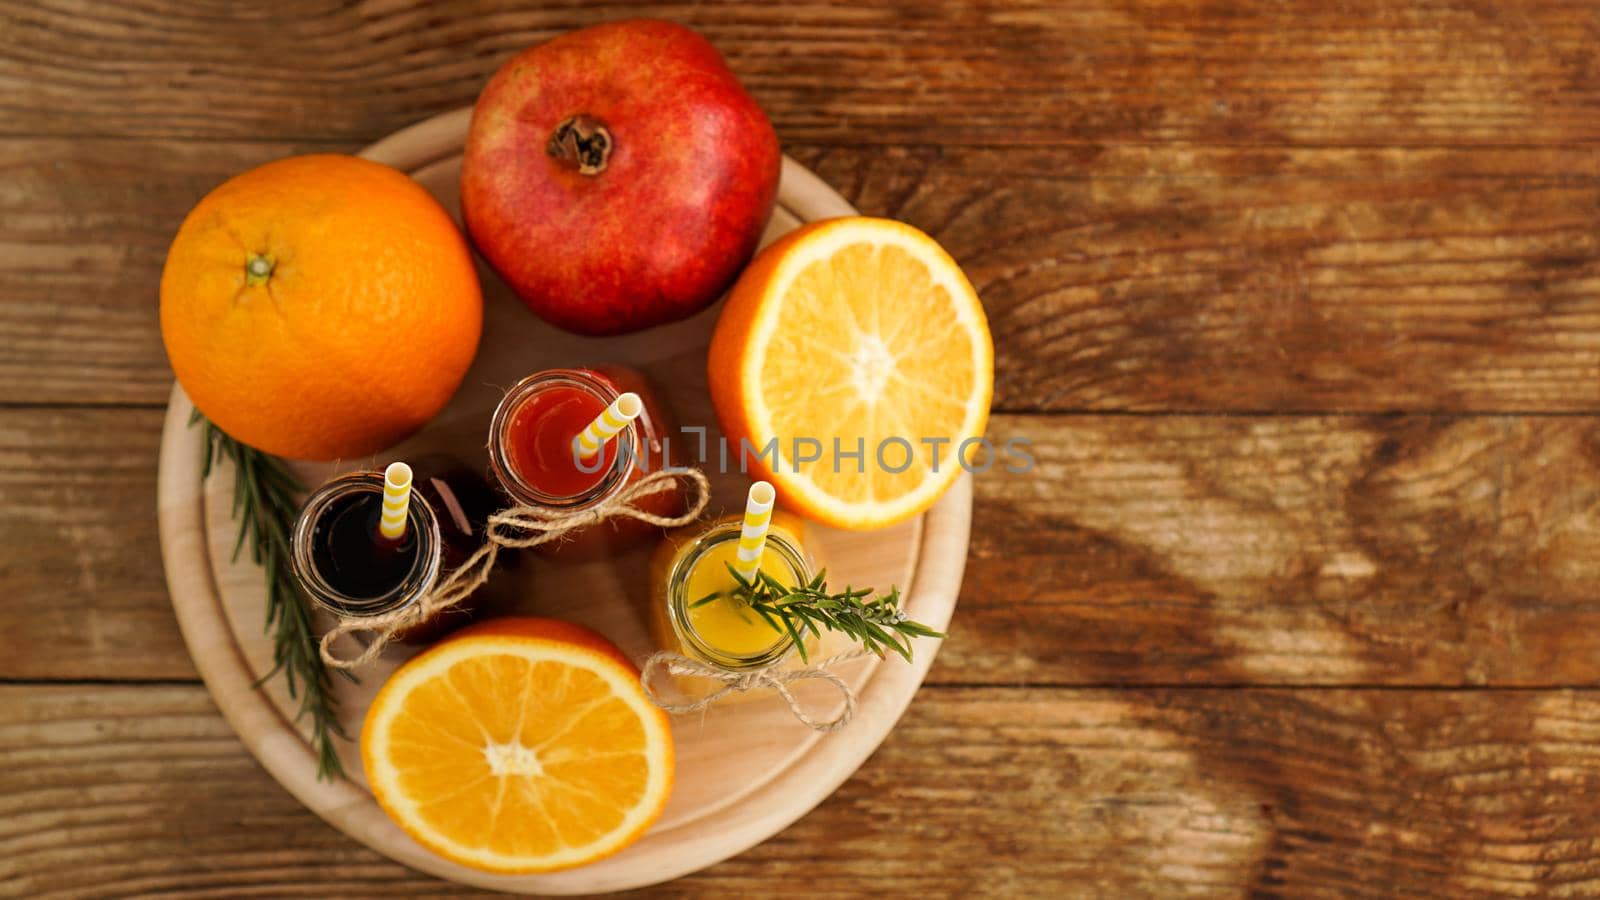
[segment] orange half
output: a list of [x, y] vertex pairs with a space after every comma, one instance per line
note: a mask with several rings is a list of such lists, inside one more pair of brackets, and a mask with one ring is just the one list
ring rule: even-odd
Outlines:
[[386, 682], [369, 710], [361, 738], [364, 768], [377, 801], [399, 826], [420, 843], [448, 859], [476, 869], [502, 873], [543, 872], [583, 865], [617, 852], [641, 837], [665, 807], [673, 781], [674, 752], [668, 716], [645, 698], [636, 669], [617, 648], [590, 630], [553, 619], [500, 619], [469, 628], [408, 661]]
[[881, 528], [921, 513], [939, 498], [976, 453], [987, 421], [993, 385], [993, 348], [985, 314], [974, 289], [954, 260], [931, 237], [904, 223], [877, 218], [851, 217], [812, 223], [788, 235], [758, 255], [735, 286], [714, 333], [709, 356], [709, 382], [715, 408], [730, 441], [730, 458], [749, 441], [745, 461], [777, 487], [785, 505], [812, 519], [840, 528]]

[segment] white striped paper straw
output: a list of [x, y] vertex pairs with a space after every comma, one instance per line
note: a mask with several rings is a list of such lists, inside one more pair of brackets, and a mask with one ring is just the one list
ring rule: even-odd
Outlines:
[[755, 577], [763, 555], [775, 499], [775, 490], [769, 482], [759, 481], [751, 485], [747, 497], [737, 554], [736, 571], [747, 580]]
[[574, 439], [574, 449], [579, 459], [588, 459], [599, 452], [603, 445], [613, 438], [642, 413], [643, 409], [641, 398], [635, 393], [629, 392], [619, 396]]
[[404, 462], [393, 462], [385, 469], [383, 501], [379, 529], [381, 536], [391, 540], [398, 540], [405, 535], [408, 518], [408, 507], [412, 489], [413, 473], [411, 468]]

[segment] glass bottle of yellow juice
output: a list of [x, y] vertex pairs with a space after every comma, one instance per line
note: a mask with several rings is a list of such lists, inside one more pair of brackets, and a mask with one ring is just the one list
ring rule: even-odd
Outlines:
[[[708, 665], [735, 672], [771, 665], [785, 658], [794, 648], [794, 641], [781, 627], [777, 628], [730, 596], [737, 585], [727, 567], [736, 561], [742, 519], [737, 515], [724, 517], [704, 527], [686, 529], [668, 537], [658, 549], [652, 563], [651, 626], [657, 645]], [[792, 516], [774, 512], [759, 569], [788, 586], [808, 582], [814, 575], [811, 559], [802, 543], [803, 524]], [[680, 688], [695, 694], [695, 682], [705, 679], [679, 679]], [[715, 594], [721, 594], [708, 602], [697, 602]]]

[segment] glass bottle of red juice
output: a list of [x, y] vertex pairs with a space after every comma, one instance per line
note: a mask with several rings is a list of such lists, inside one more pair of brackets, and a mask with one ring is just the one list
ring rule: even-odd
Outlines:
[[[528, 376], [508, 390], [492, 416], [488, 442], [491, 471], [513, 501], [560, 514], [586, 510], [609, 499], [646, 474], [672, 463], [667, 457], [667, 420], [652, 389], [639, 372], [619, 366], [588, 369], [550, 369]], [[660, 531], [657, 526], [620, 516], [576, 531], [539, 547], [542, 553], [568, 558], [591, 559], [622, 549]], [[642, 399], [643, 412], [589, 459], [580, 459], [573, 451], [573, 439], [623, 393], [633, 392]], [[683, 491], [677, 487], [634, 501], [639, 508], [663, 516], [680, 515], [684, 509]]]
[[[384, 473], [379, 471], [354, 472], [330, 480], [305, 500], [291, 535], [291, 561], [302, 590], [316, 603], [342, 619], [357, 619], [392, 612], [418, 602], [483, 543], [487, 519], [496, 506], [494, 492], [482, 477], [452, 458], [432, 454], [412, 462], [413, 484], [405, 533], [398, 541], [383, 537], [377, 529], [383, 501]], [[471, 619], [475, 597], [397, 634], [396, 639], [415, 643], [426, 642]]]

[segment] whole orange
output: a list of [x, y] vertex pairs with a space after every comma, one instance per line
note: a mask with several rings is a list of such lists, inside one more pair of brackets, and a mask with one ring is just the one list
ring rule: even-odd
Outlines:
[[316, 154], [278, 160], [242, 173], [211, 191], [185, 218], [168, 252], [160, 289], [161, 333], [175, 374], [197, 409], [236, 440], [273, 454], [299, 459], [338, 459], [369, 455], [403, 439], [436, 415], [456, 391], [475, 354], [482, 327], [482, 296], [466, 241], [444, 208], [422, 186], [390, 167], [348, 155]]

